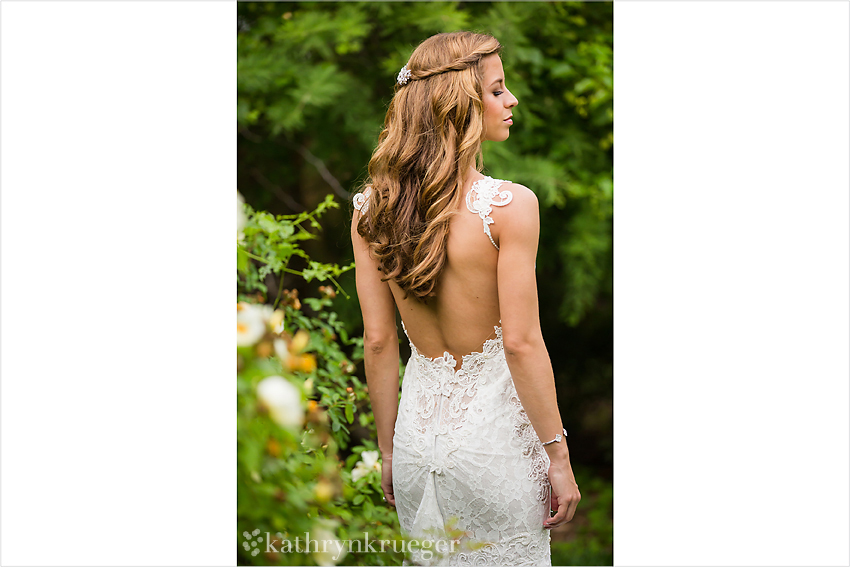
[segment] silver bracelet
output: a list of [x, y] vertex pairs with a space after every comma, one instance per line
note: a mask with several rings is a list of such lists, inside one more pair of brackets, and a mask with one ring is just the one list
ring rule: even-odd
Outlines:
[[[556, 434], [555, 438], [552, 440], [541, 444], [544, 446], [554, 443], [559, 442], [563, 439], [562, 438], [561, 434]], [[563, 436], [566, 437], [567, 433], [566, 429], [563, 429]]]

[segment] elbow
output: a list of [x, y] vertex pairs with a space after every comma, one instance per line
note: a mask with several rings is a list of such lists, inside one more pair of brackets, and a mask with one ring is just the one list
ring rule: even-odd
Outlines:
[[397, 334], [393, 334], [387, 331], [370, 331], [366, 328], [363, 339], [364, 354], [379, 355], [389, 350], [394, 344], [397, 348], [398, 343], [397, 338]]
[[503, 344], [506, 356], [510, 358], [518, 359], [533, 356], [539, 356], [541, 346], [545, 352], [545, 344], [542, 340], [542, 337], [538, 338], [525, 336], [512, 336], [510, 337], [503, 337]]

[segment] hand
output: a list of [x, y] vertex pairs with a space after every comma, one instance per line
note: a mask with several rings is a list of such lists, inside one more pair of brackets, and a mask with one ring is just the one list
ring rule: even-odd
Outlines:
[[386, 502], [395, 508], [395, 503], [392, 479], [392, 453], [382, 455], [381, 476], [381, 487], [383, 491]]
[[551, 464], [547, 473], [552, 490], [551, 501], [551, 509], [557, 511], [556, 515], [544, 521], [544, 528], [548, 529], [560, 526], [572, 520], [581, 497], [577, 484], [571, 470], [559, 465]]

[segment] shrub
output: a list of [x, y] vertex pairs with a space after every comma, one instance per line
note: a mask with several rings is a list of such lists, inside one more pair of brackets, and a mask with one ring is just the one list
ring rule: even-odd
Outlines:
[[[354, 372], [363, 359], [362, 337], [350, 337], [332, 308], [339, 286], [335, 278], [353, 267], [312, 261], [298, 242], [316, 236], [304, 226], [319, 230], [318, 219], [326, 209], [339, 206], [330, 195], [313, 211], [295, 215], [276, 216], [252, 209], [238, 196], [237, 309], [237, 491], [238, 563], [257, 565], [349, 564], [356, 565], [401, 564], [403, 554], [390, 544], [382, 553], [359, 548], [366, 537], [372, 541], [401, 542], [396, 513], [382, 502], [379, 462], [371, 439], [352, 447], [349, 427], [356, 422], [374, 434], [372, 412], [357, 410], [368, 405], [368, 390]], [[315, 280], [334, 284], [321, 286], [318, 297], [298, 298], [298, 291], [283, 289], [284, 274], [292, 274], [308, 282]], [[268, 293], [267, 279], [278, 279], [278, 288], [273, 304], [264, 303]], [[295, 256], [306, 266], [299, 271], [289, 267]], [[305, 536], [314, 542], [307, 551]]]

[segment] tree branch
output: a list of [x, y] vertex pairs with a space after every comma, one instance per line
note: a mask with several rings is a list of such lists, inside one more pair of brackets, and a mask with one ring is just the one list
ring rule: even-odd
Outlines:
[[333, 188], [337, 195], [346, 200], [350, 199], [351, 193], [346, 191], [335, 177], [330, 172], [322, 160], [313, 154], [303, 145], [296, 145], [291, 142], [287, 142], [290, 146], [295, 148], [304, 158], [316, 168], [324, 180]]
[[281, 188], [270, 181], [256, 168], [251, 168], [250, 173], [253, 178], [265, 188], [274, 194], [285, 203], [288, 207], [296, 212], [302, 212], [307, 209], [296, 201]]

